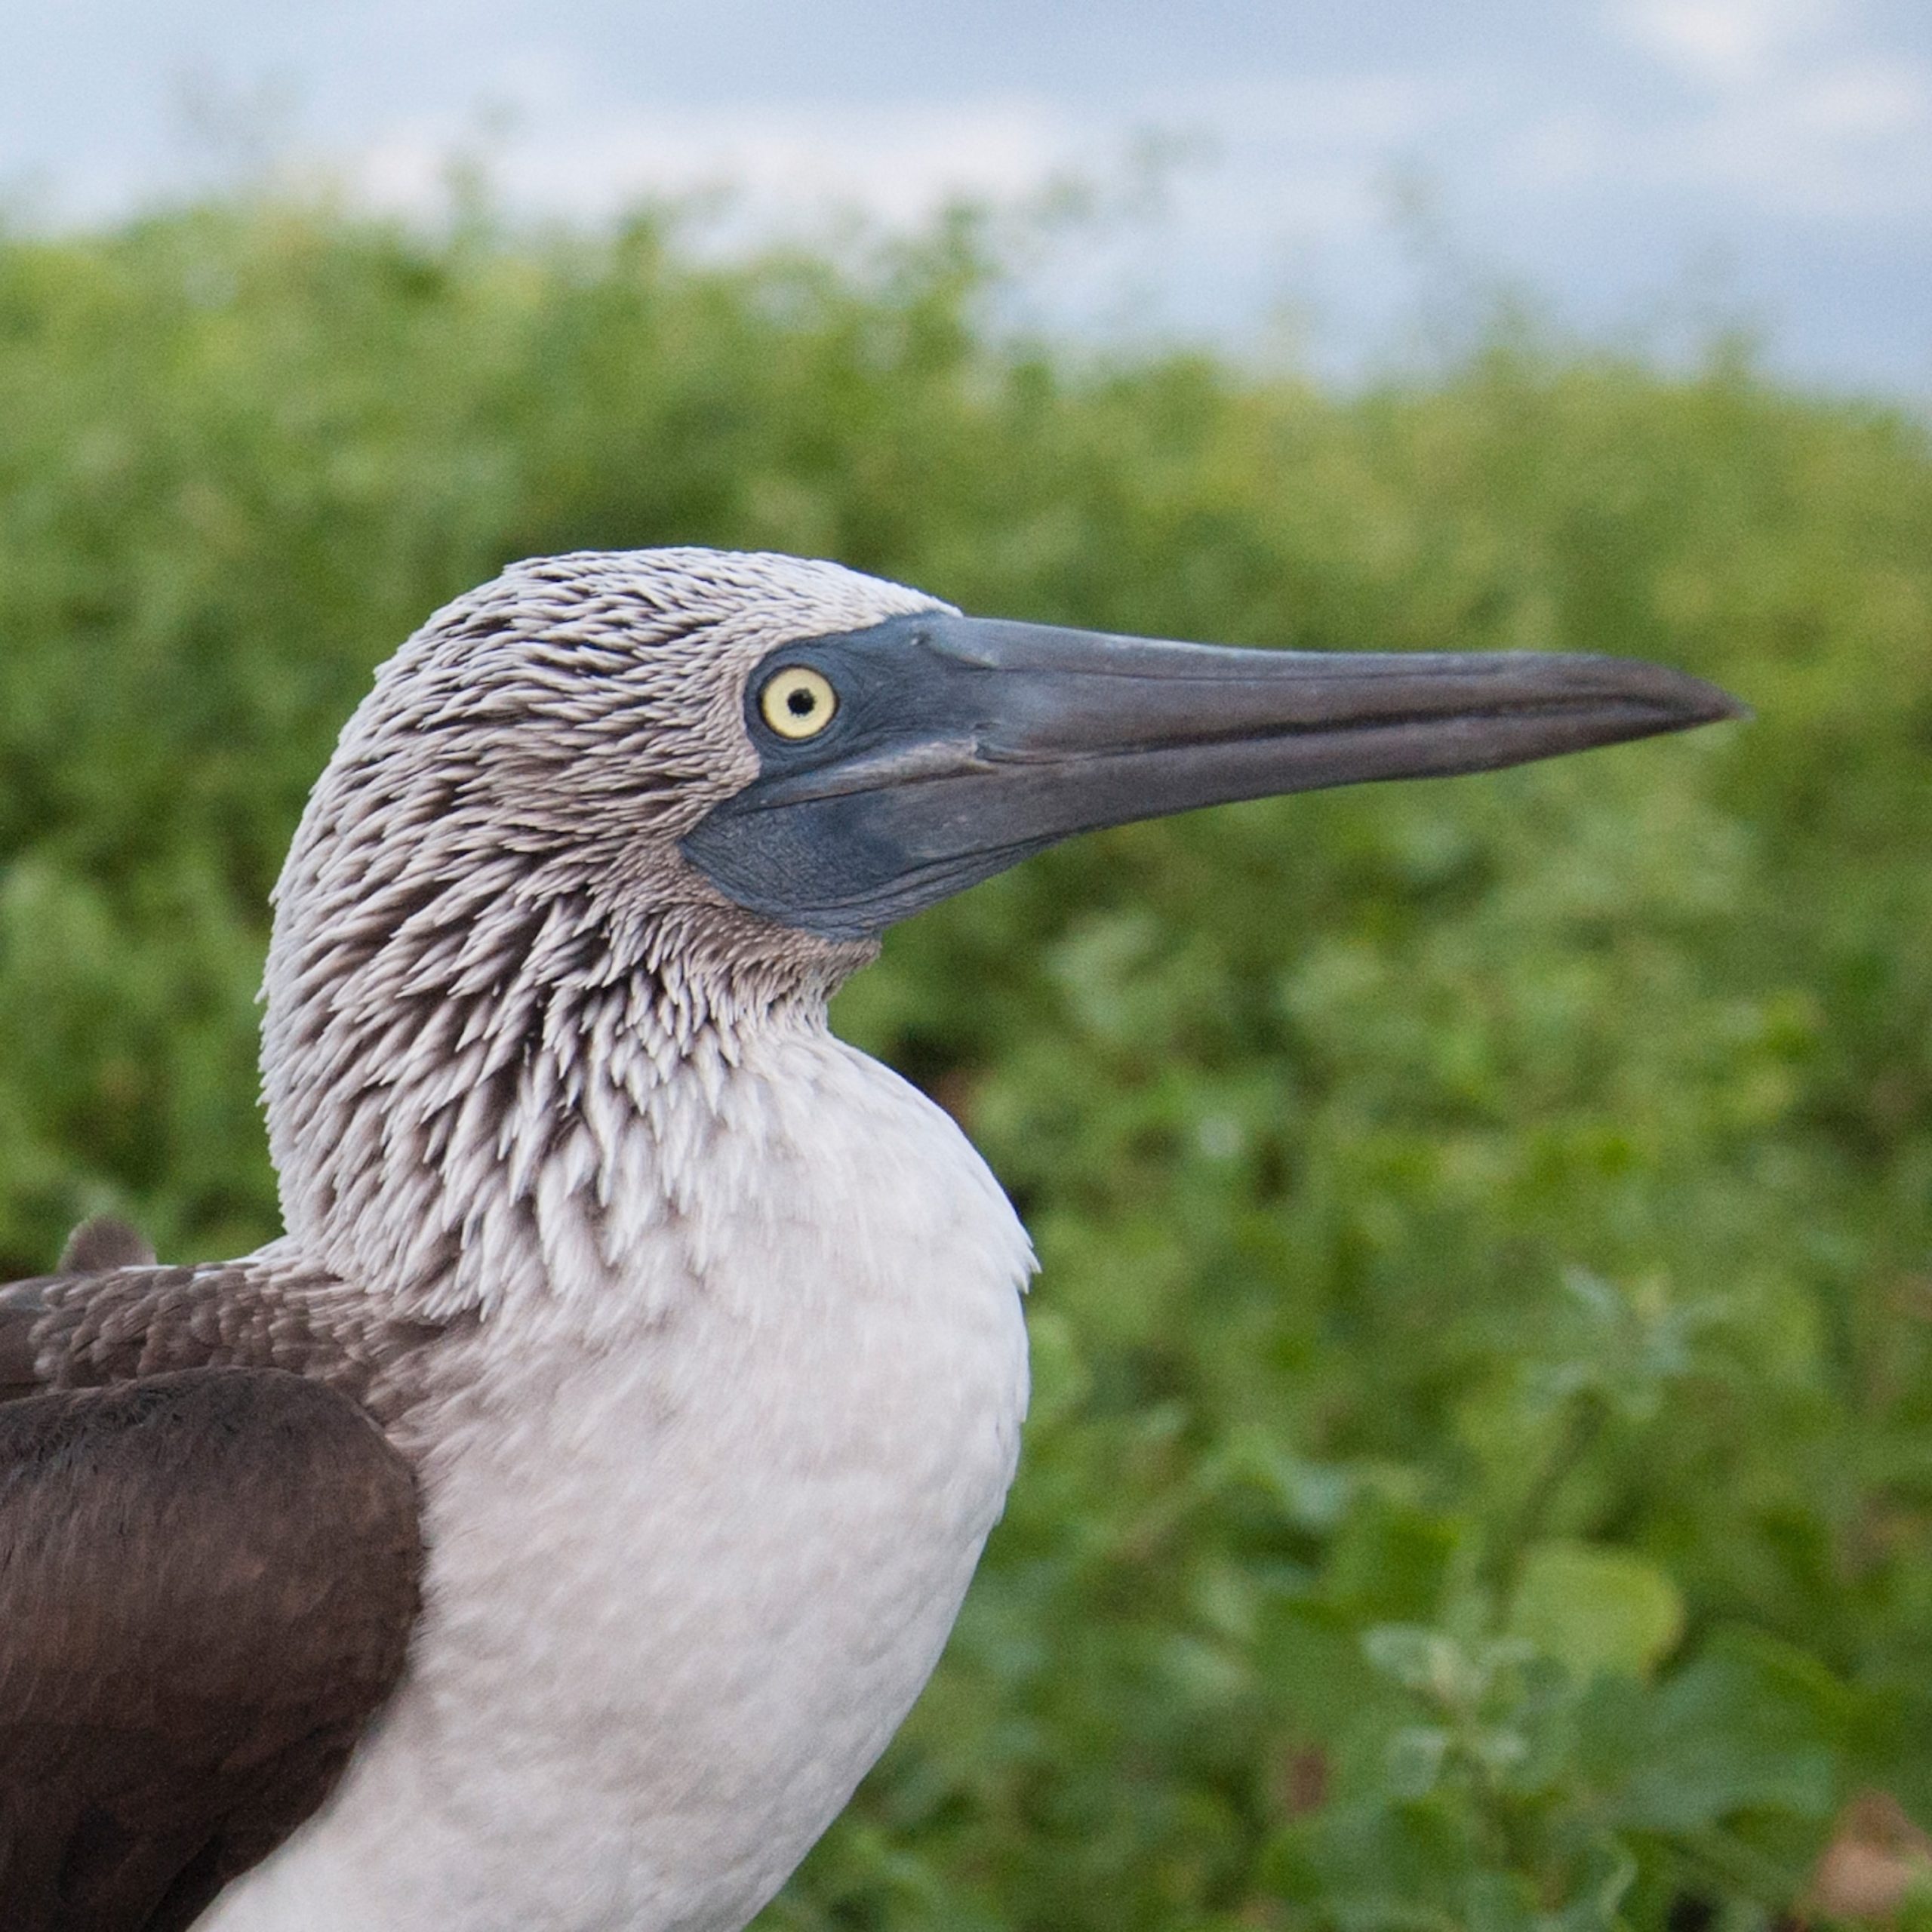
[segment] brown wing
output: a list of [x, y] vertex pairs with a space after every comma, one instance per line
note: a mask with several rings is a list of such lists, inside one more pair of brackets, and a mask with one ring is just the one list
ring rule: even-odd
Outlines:
[[361, 1301], [329, 1278], [246, 1263], [217, 1269], [155, 1268], [131, 1235], [76, 1235], [68, 1275], [0, 1287], [0, 1924], [8, 1932], [171, 1932], [190, 1923], [229, 1880], [266, 1855], [323, 1801], [399, 1674], [417, 1607], [421, 1555], [412, 1472], [371, 1421], [366, 1405], [395, 1409], [423, 1332], [369, 1325]]
[[354, 1403], [320, 1384], [278, 1370], [207, 1369], [162, 1375], [134, 1384], [0, 1403], [0, 1921], [12, 1932], [174, 1932], [192, 1922], [226, 1883], [270, 1851], [328, 1795], [365, 1726], [397, 1682], [417, 1607], [421, 1558], [414, 1482], [408, 1466]]

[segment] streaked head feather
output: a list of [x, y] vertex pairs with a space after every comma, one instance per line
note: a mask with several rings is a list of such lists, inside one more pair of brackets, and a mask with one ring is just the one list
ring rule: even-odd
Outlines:
[[774, 555], [669, 549], [577, 555], [525, 562], [437, 613], [380, 671], [312, 796], [281, 878], [265, 986], [264, 1096], [288, 1229], [308, 1252], [352, 1278], [379, 1278], [436, 1311], [487, 1304], [518, 1275], [583, 1272], [608, 1251], [608, 1204], [638, 1161], [631, 1131], [667, 1105], [667, 1082], [694, 1098], [713, 1091], [746, 1027], [820, 1023], [829, 993], [873, 948], [814, 938], [735, 906], [681, 857], [677, 842], [708, 811], [755, 776], [758, 758], [743, 728], [745, 684], [778, 646], [943, 606], [920, 593], [829, 564]]

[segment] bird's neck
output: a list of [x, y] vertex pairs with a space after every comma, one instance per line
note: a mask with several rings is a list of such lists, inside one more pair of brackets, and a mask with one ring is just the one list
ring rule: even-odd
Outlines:
[[481, 897], [473, 878], [429, 896], [403, 894], [385, 911], [285, 886], [265, 985], [264, 1096], [288, 1235], [305, 1256], [429, 1319], [525, 1300], [593, 1297], [624, 1272], [640, 1239], [653, 1225], [687, 1216], [707, 1143], [721, 1130], [749, 1057], [774, 1040], [824, 1034], [826, 1003], [838, 974], [768, 958], [711, 957], [688, 913], [611, 918], [587, 897]]

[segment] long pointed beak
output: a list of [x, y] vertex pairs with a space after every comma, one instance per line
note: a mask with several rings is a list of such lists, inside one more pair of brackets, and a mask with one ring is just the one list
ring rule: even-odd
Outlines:
[[[831, 939], [861, 938], [1075, 832], [1224, 802], [1355, 783], [1487, 770], [1744, 715], [1737, 701], [1700, 679], [1638, 660], [1539, 654], [1311, 654], [1236, 649], [1121, 637], [934, 613], [777, 651], [758, 669], [747, 692], [746, 724], [762, 753], [760, 777], [712, 811], [685, 840], [686, 856], [732, 898], [772, 918]], [[830, 721], [810, 738], [783, 736], [766, 721], [761, 697], [771, 679], [801, 669], [831, 687]]]

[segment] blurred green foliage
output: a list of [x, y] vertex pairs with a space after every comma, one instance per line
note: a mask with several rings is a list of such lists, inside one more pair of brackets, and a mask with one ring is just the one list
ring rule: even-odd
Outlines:
[[183, 211], [97, 237], [0, 239], [0, 1260], [31, 1272], [84, 1211], [122, 1206], [177, 1257], [233, 1253], [275, 1226], [252, 1071], [266, 897], [304, 794], [374, 666], [437, 604], [521, 554], [681, 541], [820, 553], [914, 581], [977, 611], [1231, 641], [1395, 649], [1542, 645], [1651, 655], [1722, 680], [1757, 704], [1756, 722], [1490, 777], [1259, 804], [1088, 838], [915, 922], [840, 1001], [838, 1023], [958, 1113], [1023, 1206], [1044, 1264], [1032, 1309], [1038, 1388], [1022, 1479], [939, 1677], [888, 1760], [764, 1924], [789, 1932], [1752, 1927], [1789, 1906], [1847, 1793], [1876, 1785], [1932, 1820], [1932, 451], [1903, 414], [1780, 392], [1723, 356], [1690, 378], [1504, 337], [1434, 375], [1345, 398], [1184, 353], [1096, 358], [1004, 340], [983, 320], [989, 269], [966, 223], [855, 269], [802, 257], [709, 266], [652, 219], [606, 241], [503, 236], [478, 218], [434, 241], [316, 207]]

